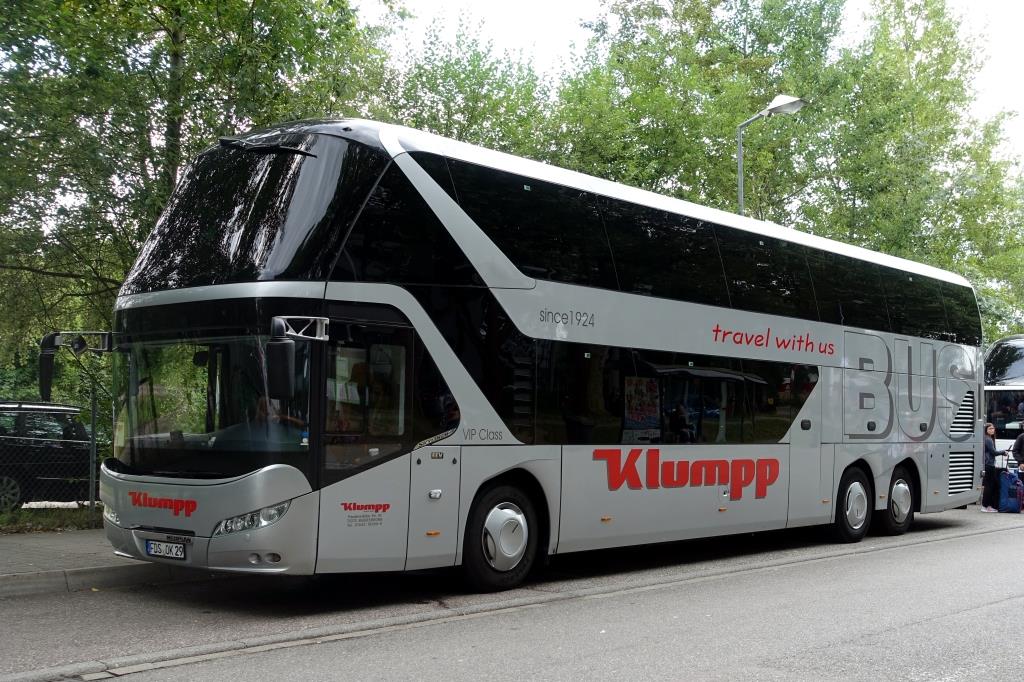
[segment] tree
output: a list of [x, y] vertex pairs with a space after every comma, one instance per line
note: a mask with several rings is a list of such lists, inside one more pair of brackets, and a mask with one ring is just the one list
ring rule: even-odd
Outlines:
[[0, 322], [0, 362], [32, 356], [40, 335], [51, 328], [109, 328], [114, 296], [141, 243], [153, 225], [187, 160], [218, 137], [275, 121], [318, 113], [379, 84], [382, 53], [374, 43], [375, 33], [357, 28], [354, 13], [344, 0], [162, 0], [10, 0], [0, 8], [0, 163], [6, 168], [0, 184], [0, 305], [7, 312]]
[[[563, 80], [554, 125], [558, 162], [634, 185], [729, 210], [736, 210], [735, 127], [767, 104], [778, 91], [805, 93], [811, 80], [822, 68], [839, 25], [841, 0], [624, 0], [611, 4], [609, 16], [593, 25], [594, 39], [578, 71]], [[798, 124], [781, 119], [769, 126], [751, 127], [747, 137], [748, 204], [755, 215], [785, 222], [789, 201], [806, 182], [792, 161]]]
[[507, 152], [536, 157], [544, 142], [539, 132], [546, 115], [547, 86], [528, 62], [513, 54], [495, 54], [493, 42], [482, 42], [465, 23], [460, 23], [454, 41], [448, 42], [441, 38], [442, 26], [435, 23], [429, 30], [419, 51], [411, 57], [405, 69], [396, 77], [382, 113], [389, 120], [451, 138]]

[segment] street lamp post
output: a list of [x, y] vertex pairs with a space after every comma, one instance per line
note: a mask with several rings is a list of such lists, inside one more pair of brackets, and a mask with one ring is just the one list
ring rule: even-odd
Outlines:
[[807, 102], [800, 98], [780, 94], [774, 98], [767, 107], [742, 123], [737, 128], [737, 139], [738, 149], [737, 154], [738, 176], [738, 209], [739, 215], [744, 215], [743, 162], [743, 130], [749, 125], [759, 119], [768, 117], [775, 114], [791, 114], [800, 110]]

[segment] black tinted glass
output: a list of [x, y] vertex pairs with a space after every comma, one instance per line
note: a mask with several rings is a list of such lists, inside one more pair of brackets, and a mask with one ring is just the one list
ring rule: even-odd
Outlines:
[[890, 331], [890, 325], [878, 267], [874, 264], [840, 255], [807, 249], [807, 260], [812, 276], [815, 296], [822, 321], [880, 331]]
[[989, 351], [984, 361], [985, 377], [985, 383], [990, 385], [1004, 383], [1013, 383], [1024, 382], [1024, 337], [1020, 337], [998, 341]]
[[447, 159], [443, 156], [425, 152], [411, 152], [410, 155], [450, 197], [457, 201], [459, 201], [455, 193], [450, 172], [448, 168]]
[[[33, 413], [25, 414], [23, 435], [30, 438], [47, 439], [61, 439], [65, 434], [65, 427], [71, 425], [66, 415]], [[67, 435], [69, 439], [73, 439], [74, 432], [70, 431]]]
[[724, 276], [715, 242], [714, 232], [710, 225], [694, 219], [613, 199], [601, 199], [601, 210], [612, 249], [615, 265], [622, 291], [712, 305], [729, 306]]
[[460, 205], [467, 214], [524, 274], [541, 279], [613, 289], [617, 288], [611, 255], [593, 196], [583, 191], [449, 158], [448, 162]]
[[750, 360], [742, 360], [745, 390], [745, 401], [744, 412], [747, 419], [744, 430], [744, 443], [778, 443], [784, 438], [807, 398], [815, 386], [818, 379], [819, 371], [817, 366]]
[[940, 282], [940, 286], [946, 315], [949, 326], [955, 337], [955, 341], [962, 344], [973, 346], [981, 346], [982, 336], [980, 315], [974, 292], [971, 288], [947, 282]]
[[733, 307], [764, 313], [817, 320], [818, 316], [803, 248], [799, 245], [768, 237], [718, 226], [716, 231]]
[[415, 296], [498, 415], [519, 441], [529, 444], [534, 442], [534, 410], [536, 369], [534, 340], [520, 333], [487, 288], [409, 286], [408, 290]]
[[637, 372], [635, 377], [628, 378], [625, 397], [626, 427], [636, 429], [643, 424], [648, 430], [635, 430], [625, 442], [695, 443], [702, 444], [741, 443], [750, 418], [745, 414], [744, 380], [738, 359], [646, 350], [634, 351]]
[[482, 281], [477, 277], [473, 268], [451, 236], [397, 165], [392, 164], [384, 174], [369, 198], [345, 244], [332, 276], [333, 280], [382, 282], [412, 284], [481, 285]]
[[338, 235], [357, 210], [384, 165], [382, 152], [329, 136], [291, 133], [257, 141], [295, 148], [316, 156], [289, 152], [247, 151], [219, 146], [200, 155], [186, 170], [124, 284], [121, 293], [127, 293], [254, 280], [323, 278], [337, 254]]
[[441, 373], [423, 343], [418, 338], [415, 345], [414, 368], [414, 387], [415, 395], [412, 415], [414, 440], [419, 444], [456, 429], [461, 421], [460, 407]]
[[936, 339], [951, 340], [951, 334], [946, 320], [942, 297], [937, 281], [924, 276], [881, 267], [881, 274], [886, 292], [886, 297], [892, 332], [899, 334]]
[[1024, 391], [1008, 390], [996, 390], [985, 390], [986, 403], [985, 422], [995, 425], [997, 439], [1015, 440], [1024, 430]]
[[[631, 386], [635, 373], [629, 351], [614, 347], [547, 341], [538, 341], [537, 443], [560, 444], [613, 444], [623, 442], [625, 421], [630, 419], [624, 406], [624, 390]], [[656, 423], [640, 425], [635, 428], [656, 428]], [[634, 421], [641, 418], [636, 411]], [[657, 414], [654, 410], [652, 418], [656, 421]]]

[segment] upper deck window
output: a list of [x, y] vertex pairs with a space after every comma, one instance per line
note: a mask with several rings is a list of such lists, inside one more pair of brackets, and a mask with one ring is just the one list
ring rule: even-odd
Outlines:
[[728, 278], [729, 292], [733, 307], [762, 313], [782, 315], [812, 320], [819, 319], [803, 246], [765, 236], [727, 228], [718, 228], [717, 233], [722, 260]]
[[599, 213], [596, 196], [585, 191], [454, 159], [447, 160], [457, 200], [464, 211], [525, 275], [540, 279], [612, 289], [618, 288], [609, 247]]
[[122, 294], [225, 283], [279, 279], [324, 279], [336, 256], [341, 237], [387, 162], [382, 152], [360, 144], [325, 135], [290, 133], [245, 138], [256, 146], [217, 146], [200, 155], [186, 170], [124, 284]]
[[601, 203], [601, 211], [608, 235], [622, 291], [725, 307], [729, 306], [728, 292], [712, 226], [702, 221], [648, 207], [604, 197]]
[[391, 164], [369, 198], [344, 246], [344, 250], [331, 276], [332, 280], [382, 282], [400, 284], [451, 285], [482, 286], [482, 281], [457, 244], [397, 165]]

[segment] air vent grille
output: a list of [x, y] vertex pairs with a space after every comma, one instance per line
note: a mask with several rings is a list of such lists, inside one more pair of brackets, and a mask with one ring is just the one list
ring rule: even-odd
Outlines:
[[975, 395], [973, 391], [968, 391], [965, 395], [960, 404], [955, 416], [951, 428], [951, 434], [972, 434], [974, 431]]
[[974, 463], [974, 454], [971, 450], [961, 452], [950, 452], [948, 475], [948, 494], [952, 495], [971, 490], [974, 486], [976, 474]]

